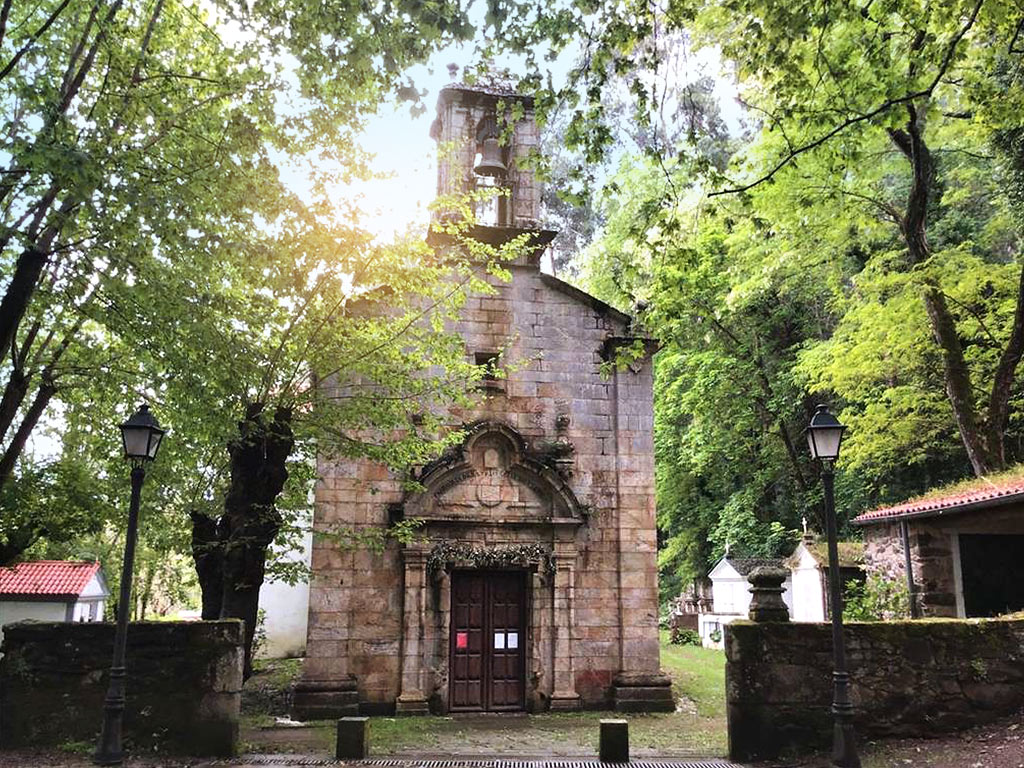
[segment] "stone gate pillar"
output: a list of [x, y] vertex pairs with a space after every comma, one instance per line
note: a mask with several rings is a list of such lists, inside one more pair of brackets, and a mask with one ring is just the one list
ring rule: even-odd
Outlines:
[[425, 689], [425, 672], [423, 662], [426, 597], [426, 553], [416, 550], [403, 549], [404, 575], [401, 656], [401, 678], [400, 693], [396, 701], [396, 712], [400, 714], [424, 714], [428, 712], [428, 704]]

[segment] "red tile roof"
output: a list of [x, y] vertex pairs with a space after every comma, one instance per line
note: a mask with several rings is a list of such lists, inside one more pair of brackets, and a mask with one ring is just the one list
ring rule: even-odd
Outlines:
[[939, 516], [947, 512], [952, 513], [998, 506], [1016, 501], [1024, 502], [1024, 477], [1014, 477], [992, 482], [983, 487], [976, 486], [958, 489], [952, 489], [946, 493], [935, 493], [897, 505], [873, 510], [862, 514], [852, 520], [852, 524], [865, 525], [903, 518]]
[[48, 597], [78, 597], [101, 566], [96, 562], [51, 561], [22, 562], [10, 567], [0, 567], [0, 596], [23, 596], [38, 595]]

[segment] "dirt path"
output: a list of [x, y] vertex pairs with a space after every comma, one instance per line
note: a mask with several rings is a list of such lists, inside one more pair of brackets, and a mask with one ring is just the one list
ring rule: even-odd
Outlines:
[[[939, 738], [922, 738], [879, 741], [862, 744], [860, 751], [864, 768], [1024, 768], [1024, 711], [997, 722]], [[791, 760], [761, 763], [750, 768], [817, 768], [828, 764], [828, 755], [818, 755], [797, 761]]]

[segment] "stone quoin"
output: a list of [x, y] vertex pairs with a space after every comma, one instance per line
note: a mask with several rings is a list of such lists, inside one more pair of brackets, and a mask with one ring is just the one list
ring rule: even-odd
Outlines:
[[[463, 443], [416, 472], [422, 491], [407, 492], [400, 476], [371, 461], [319, 457], [314, 530], [345, 526], [359, 532], [379, 530], [402, 517], [424, 521], [412, 543], [390, 543], [382, 553], [340, 548], [327, 537], [314, 538], [305, 668], [293, 698], [296, 718], [335, 717], [355, 714], [613, 708], [623, 711], [672, 710], [670, 683], [659, 667], [652, 396], [652, 343], [633, 332], [630, 317], [539, 269], [542, 247], [535, 247], [509, 265], [512, 281], [491, 280], [495, 293], [469, 298], [457, 327], [471, 361], [498, 358], [504, 373], [484, 383], [482, 398], [472, 410], [451, 410], [451, 425], [467, 427]], [[503, 185], [507, 194], [474, 230], [476, 238], [498, 243], [526, 233], [535, 246], [545, 246], [556, 233], [540, 229], [540, 186], [524, 159], [539, 146], [532, 101], [501, 85], [451, 85], [442, 90], [432, 134], [440, 147], [438, 193], [462, 193], [483, 183]], [[501, 105], [519, 105], [523, 111], [496, 150], [493, 124]], [[626, 367], [606, 366], [618, 348], [639, 342], [644, 353]], [[496, 180], [476, 175], [477, 155], [486, 149], [487, 168], [508, 173]]]

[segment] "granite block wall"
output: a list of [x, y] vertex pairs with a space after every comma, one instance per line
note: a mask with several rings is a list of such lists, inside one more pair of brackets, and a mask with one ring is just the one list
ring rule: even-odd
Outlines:
[[[858, 738], [943, 735], [1015, 712], [1024, 704], [1024, 620], [995, 619], [852, 623], [845, 626], [851, 696]], [[766, 759], [828, 747], [832, 736], [832, 645], [830, 624], [790, 623], [757, 624], [740, 620], [725, 627], [726, 687], [730, 759], [739, 761]]]
[[[628, 333], [624, 317], [530, 266], [513, 266], [511, 283], [494, 280], [495, 294], [470, 298], [456, 330], [465, 338], [467, 353], [502, 351], [508, 374], [484, 394], [476, 407], [451, 411], [453, 424], [484, 422], [506, 426], [531, 447], [561, 441], [574, 447], [563, 468], [566, 487], [588, 513], [573, 525], [552, 526], [553, 502], [545, 493], [497, 487], [482, 489], [476, 479], [429, 497], [424, 505], [409, 498], [397, 477], [372, 462], [319, 458], [315, 529], [326, 533], [336, 527], [381, 530], [388, 524], [389, 507], [414, 505], [410, 515], [428, 520], [413, 547], [425, 552], [440, 542], [454, 540], [487, 547], [541, 542], [561, 558], [562, 597], [554, 597], [555, 583], [531, 578], [531, 600], [534, 605], [564, 607], [571, 617], [562, 646], [552, 645], [549, 607], [531, 613], [530, 708], [545, 708], [557, 690], [554, 657], [559, 655], [574, 680], [560, 692], [578, 696], [583, 707], [612, 705], [612, 686], [617, 674], [659, 675], [653, 448], [652, 371], [650, 358], [607, 376], [602, 370], [608, 339]], [[446, 609], [444, 592], [433, 585], [421, 604], [423, 630], [403, 640], [403, 614], [410, 595], [402, 579], [421, 577], [405, 571], [403, 550], [392, 544], [383, 553], [345, 551], [327, 536], [314, 537], [306, 673], [309, 680], [337, 680], [354, 675], [362, 711], [388, 711], [401, 694], [403, 643], [412, 644], [425, 672], [423, 697], [435, 702], [445, 700], [447, 639], [438, 618]], [[494, 506], [472, 504], [473, 497], [494, 493]], [[547, 513], [522, 512], [548, 504]]]
[[[129, 624], [127, 651], [127, 687], [123, 737], [133, 750], [159, 749], [166, 752], [205, 756], [230, 756], [236, 753], [241, 698], [243, 653], [243, 622], [236, 620], [204, 622], [142, 622]], [[24, 622], [5, 626], [0, 665], [0, 747], [53, 746], [69, 741], [95, 742], [100, 730], [115, 628], [113, 623], [60, 623]]]

